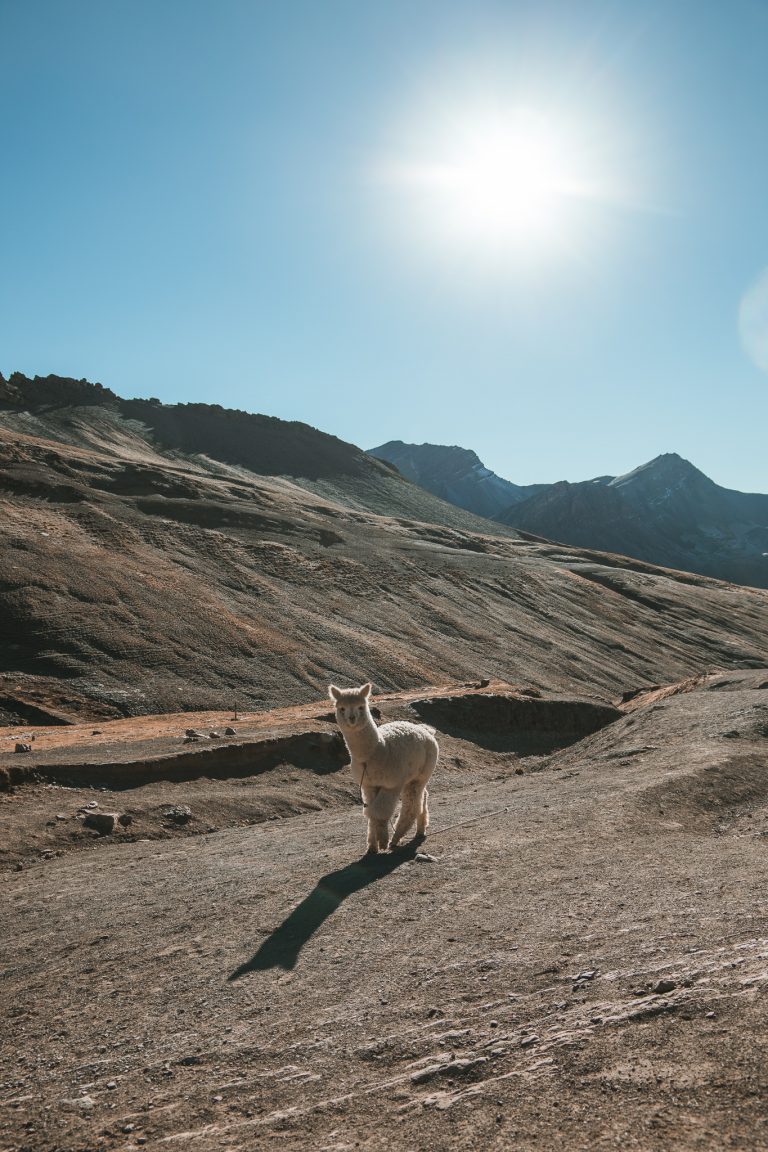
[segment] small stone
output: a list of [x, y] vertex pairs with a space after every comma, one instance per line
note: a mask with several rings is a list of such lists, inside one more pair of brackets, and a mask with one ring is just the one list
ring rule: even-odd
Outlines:
[[226, 726], [224, 730], [224, 734], [228, 736], [235, 735], [237, 734], [237, 730], [230, 726]]
[[124, 813], [119, 816], [118, 819], [119, 824], [123, 827], [128, 827], [133, 822], [133, 818], [130, 814]]
[[92, 1097], [85, 1095], [77, 1100], [78, 1107], [84, 1110], [88, 1111], [94, 1108], [95, 1102]]
[[587, 970], [585, 971], [579, 972], [575, 978], [578, 981], [590, 981], [594, 979], [597, 974], [597, 970]]
[[65, 821], [68, 817], [64, 814], [58, 813], [56, 815], [56, 820], [61, 821]]
[[189, 729], [185, 730], [186, 737], [191, 738], [203, 739], [207, 738], [206, 734], [194, 729]]
[[135, 1125], [130, 1123], [122, 1125], [121, 1132], [125, 1134], [129, 1134], [135, 1130]]
[[89, 802], [82, 807], [86, 808], [91, 809], [99, 806], [97, 801], [92, 801], [90, 802]]
[[437, 862], [437, 857], [428, 853], [424, 852], [417, 852], [415, 858], [416, 862]]
[[112, 1090], [116, 1089], [118, 1086], [116, 1080], [110, 1080], [106, 1085], [107, 1089]]
[[164, 818], [178, 824], [186, 824], [192, 817], [192, 811], [190, 807], [186, 805], [177, 805], [163, 812]]
[[17, 861], [14, 865], [14, 871], [19, 872], [23, 870], [23, 864], [19, 861]]
[[518, 775], [524, 775], [524, 770], [521, 768], [516, 768], [515, 770], [515, 774]]
[[217, 1094], [212, 1097], [213, 1102], [220, 1102], [223, 1100], [223, 1096], [219, 1094]]
[[530, 1046], [538, 1041], [538, 1036], [534, 1034], [525, 1037], [521, 1040], [520, 1047], [526, 1047]]
[[84, 822], [85, 826], [93, 829], [103, 836], [113, 833], [119, 817], [117, 813], [111, 812], [92, 811], [87, 813]]
[[706, 1013], [706, 1018], [709, 1019], [713, 1019], [717, 1016], [716, 1015], [714, 1011], [711, 1011]]
[[222, 739], [222, 734], [218, 731], [212, 730], [209, 734], [210, 739]]
[[665, 994], [674, 991], [677, 986], [675, 982], [669, 979], [661, 979], [654, 987], [652, 991], [656, 994]]
[[92, 735], [97, 735], [102, 734], [102, 730], [96, 729], [97, 730], [92, 730]]
[[24, 742], [17, 742], [15, 745], [15, 753], [31, 753], [32, 749], [31, 744]]

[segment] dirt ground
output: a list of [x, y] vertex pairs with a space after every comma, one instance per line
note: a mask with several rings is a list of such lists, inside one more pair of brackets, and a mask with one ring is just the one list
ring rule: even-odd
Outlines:
[[[768, 931], [768, 672], [764, 669], [709, 676], [676, 691], [638, 697], [610, 724], [553, 754], [526, 756], [441, 731], [442, 759], [431, 790], [432, 823], [427, 841], [371, 862], [363, 859], [364, 820], [347, 772], [281, 763], [252, 777], [161, 781], [109, 791], [29, 780], [3, 795], [2, 831], [16, 838], [0, 877], [3, 893], [0, 1148], [20, 1152], [84, 1152], [91, 1149], [391, 1149], [768, 1149]], [[137, 824], [105, 837], [85, 831], [75, 812], [96, 797], [100, 810], [135, 811]], [[191, 819], [181, 826], [163, 815], [168, 806], [188, 805]], [[295, 723], [317, 729], [316, 716]]]

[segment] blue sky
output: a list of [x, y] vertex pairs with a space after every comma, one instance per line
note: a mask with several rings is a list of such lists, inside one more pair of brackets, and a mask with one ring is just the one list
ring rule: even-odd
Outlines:
[[[129, 0], [0, 0], [0, 370], [96, 379], [125, 396], [156, 396], [165, 401], [205, 401], [302, 420], [367, 448], [391, 438], [473, 447], [489, 467], [519, 484], [623, 472], [662, 452], [678, 451], [726, 487], [768, 492], [768, 279], [768, 159], [768, 4], [766, 0], [490, 3], [483, 0]], [[556, 207], [543, 226], [563, 233], [559, 247], [538, 235], [510, 245], [488, 225], [478, 244], [465, 227], [466, 203], [439, 229], [432, 192], [389, 177], [393, 169], [440, 161], [456, 122], [480, 130], [489, 107], [513, 113], [520, 106], [541, 114], [571, 144], [598, 195]]]

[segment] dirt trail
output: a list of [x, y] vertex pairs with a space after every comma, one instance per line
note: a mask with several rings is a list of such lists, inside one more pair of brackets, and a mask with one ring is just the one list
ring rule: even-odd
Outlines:
[[[403, 1148], [677, 1149], [766, 1148], [768, 933], [768, 696], [757, 673], [733, 673], [717, 691], [706, 685], [647, 706], [547, 759], [524, 760], [444, 736], [445, 761], [432, 789], [432, 834], [424, 846], [370, 864], [360, 860], [365, 831], [359, 806], [332, 807], [254, 826], [162, 841], [105, 844], [3, 873], [3, 1013], [0, 1147], [18, 1152], [152, 1147], [200, 1150]], [[26, 804], [23, 787], [9, 801]], [[297, 772], [296, 793], [308, 776]]]

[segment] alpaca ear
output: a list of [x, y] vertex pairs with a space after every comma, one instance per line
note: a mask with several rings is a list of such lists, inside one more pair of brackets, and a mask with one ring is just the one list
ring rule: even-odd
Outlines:
[[328, 692], [330, 698], [337, 702], [341, 694], [339, 689], [335, 685], [331, 684], [329, 687]]
[[360, 695], [364, 698], [369, 698], [372, 690], [372, 683], [367, 683], [361, 687], [360, 691]]

